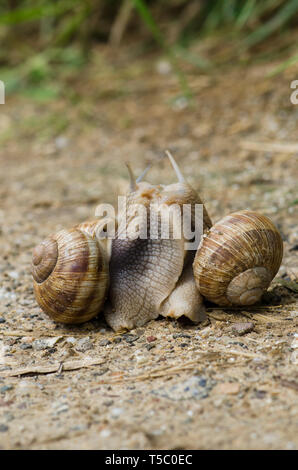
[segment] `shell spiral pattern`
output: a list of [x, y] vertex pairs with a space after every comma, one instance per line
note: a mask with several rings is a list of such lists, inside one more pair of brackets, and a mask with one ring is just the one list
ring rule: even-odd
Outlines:
[[36, 299], [41, 309], [49, 315], [53, 320], [65, 323], [81, 323], [87, 321], [99, 313], [106, 297], [108, 286], [108, 262], [98, 240], [86, 232], [76, 229], [62, 230], [56, 234], [49, 237], [34, 249], [32, 261], [32, 273], [34, 280], [34, 290]]
[[276, 274], [280, 266], [283, 253], [283, 242], [277, 229], [267, 216], [246, 210], [233, 213], [225, 217], [214, 225], [200, 243], [193, 265], [194, 274], [197, 286], [201, 294], [209, 300], [219, 305], [251, 305], [258, 301]]

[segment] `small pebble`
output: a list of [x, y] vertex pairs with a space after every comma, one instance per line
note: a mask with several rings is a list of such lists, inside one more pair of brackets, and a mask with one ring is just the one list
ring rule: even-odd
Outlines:
[[0, 393], [6, 393], [4, 392], [9, 391], [13, 389], [13, 386], [11, 385], [5, 385], [0, 388]]
[[0, 317], [0, 324], [3, 323], [7, 322], [6, 321], [3, 317]]
[[171, 72], [172, 68], [172, 66], [170, 62], [165, 60], [161, 60], [157, 62], [156, 67], [157, 72], [162, 75], [167, 75]]
[[103, 402], [103, 405], [108, 407], [113, 405], [114, 403], [114, 401], [112, 400], [107, 400]]
[[99, 346], [106, 346], [111, 344], [111, 343], [108, 339], [104, 339], [99, 342]]
[[24, 343], [20, 345], [20, 349], [24, 350], [31, 349], [32, 349], [32, 345], [27, 343]]
[[173, 109], [176, 110], [181, 110], [185, 109], [188, 105], [189, 104], [189, 100], [184, 96], [180, 96], [176, 98], [175, 99], [172, 104]]
[[70, 431], [86, 431], [88, 429], [88, 425], [86, 424], [77, 424], [79, 425], [72, 426], [70, 429]]
[[40, 339], [33, 341], [32, 345], [33, 349], [38, 351], [40, 350], [44, 350], [48, 348], [48, 344], [44, 341], [46, 340], [38, 340]]
[[105, 429], [100, 432], [100, 437], [105, 438], [106, 438], [110, 437], [111, 433], [111, 432], [112, 431], [108, 430]]
[[139, 336], [136, 335], [124, 334], [123, 337], [124, 338], [126, 342], [131, 343], [135, 342], [138, 338], [139, 340]]
[[238, 345], [247, 350], [248, 350], [248, 348], [245, 344], [241, 342], [235, 341], [236, 342], [231, 342], [228, 344], [234, 345], [232, 344], [237, 345]]
[[15, 280], [17, 280], [19, 277], [19, 273], [16, 271], [10, 271], [7, 273], [9, 277]]
[[233, 332], [240, 336], [244, 335], [254, 330], [254, 323], [252, 322], [240, 322], [242, 323], [237, 323], [233, 324], [232, 328]]
[[89, 337], [85, 337], [87, 338], [82, 338], [78, 340], [76, 345], [74, 349], [80, 352], [84, 352], [86, 351], [94, 348], [93, 344], [91, 342]]
[[173, 335], [173, 339], [182, 338], [192, 339], [191, 338], [191, 336], [187, 334], [181, 333], [178, 334], [178, 333], [174, 334]]
[[72, 345], [75, 345], [77, 341], [76, 338], [72, 337], [67, 337], [65, 341], [67, 342], [65, 343], [68, 343]]
[[187, 380], [179, 381], [174, 384], [164, 385], [161, 387], [151, 391], [155, 395], [162, 396], [174, 401], [187, 400], [193, 398], [197, 400], [204, 399], [208, 397], [210, 392], [216, 383], [216, 382], [211, 379], [206, 378], [201, 376], [190, 376]]
[[218, 384], [214, 387], [213, 392], [216, 394], [227, 394], [234, 395], [239, 393], [240, 389], [240, 385], [237, 383], [230, 383], [226, 382], [228, 383], [222, 383]]
[[119, 417], [124, 411], [124, 409], [122, 408], [113, 408], [111, 411], [112, 416], [115, 417]]
[[66, 403], [62, 402], [54, 402], [52, 403], [52, 407], [54, 410], [54, 415], [58, 415], [62, 413], [67, 412], [69, 410], [69, 406]]
[[58, 337], [54, 337], [41, 339], [34, 340], [32, 344], [33, 349], [38, 351], [43, 350], [50, 348], [51, 348], [58, 342], [61, 337], [62, 336]]
[[157, 338], [154, 336], [149, 336], [146, 338], [148, 343], [150, 343], [154, 341], [156, 341]]
[[104, 368], [99, 371], [93, 374], [94, 377], [100, 376], [106, 374], [104, 373], [108, 372], [109, 369], [108, 368]]
[[205, 387], [206, 387], [207, 383], [207, 380], [204, 378], [200, 378], [198, 384], [200, 385], [198, 386]]
[[147, 358], [144, 356], [140, 354], [137, 354], [135, 357], [135, 359], [138, 364], [142, 364], [147, 362]]
[[14, 420], [15, 418], [15, 416], [9, 412], [5, 412], [7, 413], [4, 413], [4, 415], [6, 422], [10, 422]]
[[0, 432], [7, 432], [9, 428], [7, 425], [1, 424], [0, 425]]
[[266, 397], [267, 393], [266, 391], [262, 390], [254, 390], [254, 394], [255, 398], [262, 399], [264, 399]]
[[211, 329], [213, 328], [209, 326], [205, 328], [201, 330], [200, 329], [199, 336], [200, 337], [205, 338], [211, 334], [213, 330]]
[[149, 344], [145, 344], [145, 347], [148, 351], [154, 348], [156, 346], [154, 344], [150, 343]]
[[55, 140], [55, 144], [57, 149], [60, 150], [64, 148], [68, 145], [69, 141], [67, 137], [63, 136], [58, 136]]

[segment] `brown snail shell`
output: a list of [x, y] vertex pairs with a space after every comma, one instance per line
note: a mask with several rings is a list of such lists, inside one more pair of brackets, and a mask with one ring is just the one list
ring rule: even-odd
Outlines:
[[82, 230], [79, 226], [69, 230], [63, 230], [49, 237], [34, 249], [32, 260], [32, 273], [34, 280], [34, 289], [36, 300], [43, 311], [56, 321], [66, 323], [81, 323], [87, 321], [99, 313], [104, 303], [107, 293], [109, 276], [108, 271], [108, 260], [99, 240], [84, 228], [82, 223]]
[[233, 213], [225, 217], [215, 224], [202, 239], [196, 254], [193, 266], [194, 275], [198, 289], [205, 298], [219, 305], [251, 305], [259, 301], [262, 295], [267, 289], [270, 283], [275, 276], [280, 266], [283, 253], [283, 242], [280, 234], [275, 226], [267, 216], [246, 210]]

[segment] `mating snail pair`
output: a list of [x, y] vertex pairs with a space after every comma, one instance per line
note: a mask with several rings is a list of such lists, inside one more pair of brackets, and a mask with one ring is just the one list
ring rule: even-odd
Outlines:
[[[78, 225], [69, 230], [63, 230], [42, 242], [33, 252], [32, 270], [36, 300], [41, 308], [54, 320], [66, 323], [81, 323], [94, 317], [103, 311], [106, 321], [115, 331], [137, 327], [161, 315], [176, 318], [185, 316], [197, 323], [206, 317], [203, 297], [221, 306], [242, 305], [251, 305], [258, 301], [266, 290], [280, 267], [283, 251], [282, 239], [276, 227], [267, 217], [252, 211], [239, 211], [225, 217], [213, 226], [206, 210], [203, 205], [203, 236], [196, 252], [185, 248], [185, 239], [172, 237], [164, 238], [160, 235], [158, 214], [152, 213], [162, 205], [166, 206], [191, 204], [191, 225], [196, 223], [192, 209], [203, 201], [185, 180], [173, 157], [167, 153], [178, 178], [178, 183], [167, 185], [153, 185], [135, 178], [129, 166], [131, 183], [127, 199], [126, 229], [136, 222], [135, 204], [139, 204], [148, 209], [143, 217], [138, 216], [137, 224], [156, 232], [156, 237], [144, 238], [122, 237], [119, 228], [113, 240], [102, 239], [98, 235], [106, 222], [101, 219], [94, 219]], [[170, 233], [175, 231], [175, 219], [171, 218]]]

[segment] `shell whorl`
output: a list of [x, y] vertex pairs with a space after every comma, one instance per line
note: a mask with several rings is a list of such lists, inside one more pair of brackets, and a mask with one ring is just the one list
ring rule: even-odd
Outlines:
[[41, 243], [34, 249], [32, 257], [32, 274], [35, 281], [39, 283], [44, 282], [48, 277], [54, 269], [56, 265], [58, 257], [58, 245], [56, 240], [50, 237]]
[[251, 305], [259, 300], [276, 274], [281, 263], [283, 251], [283, 245], [281, 237], [277, 229], [268, 217], [252, 211], [239, 211], [225, 217], [214, 225], [202, 240], [198, 249], [193, 266], [197, 286], [201, 294], [209, 300], [219, 305]]
[[86, 232], [76, 229], [62, 230], [56, 234], [51, 236], [34, 249], [32, 261], [32, 272], [34, 280], [34, 292], [39, 305], [53, 320], [65, 323], [81, 323], [97, 315], [102, 307], [106, 296], [108, 285], [108, 265], [106, 257], [97, 239], [92, 237]]

